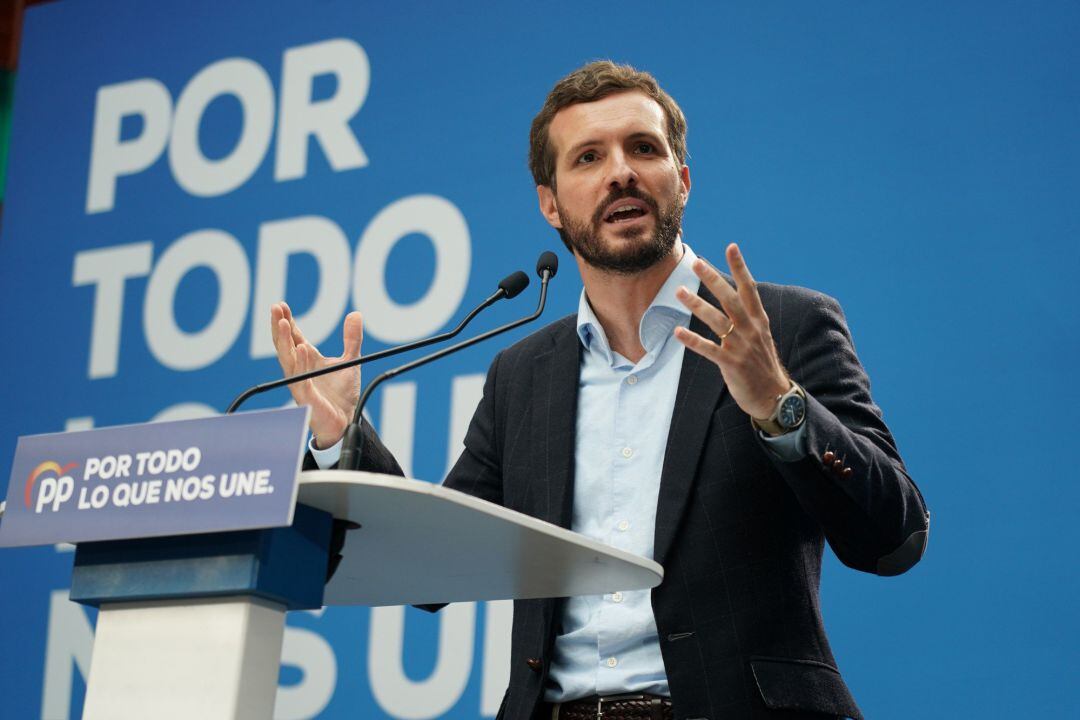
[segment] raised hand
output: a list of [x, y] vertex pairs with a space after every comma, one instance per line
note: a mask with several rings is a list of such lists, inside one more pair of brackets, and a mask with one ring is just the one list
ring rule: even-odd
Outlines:
[[[315, 447], [328, 448], [340, 439], [351, 419], [359, 397], [360, 381], [360, 367], [330, 373], [316, 378], [288, 385], [297, 405], [308, 405], [311, 409], [310, 426], [315, 438]], [[353, 311], [346, 316], [343, 329], [344, 347], [341, 357], [326, 358], [305, 339], [285, 301], [271, 305], [271, 332], [278, 360], [285, 375], [290, 376], [314, 370], [360, 356], [363, 327], [361, 313]]]
[[718, 271], [702, 259], [695, 260], [693, 270], [707, 288], [720, 302], [722, 311], [683, 287], [678, 288], [677, 297], [690, 311], [712, 329], [721, 340], [714, 342], [686, 328], [677, 328], [674, 336], [688, 348], [714, 362], [719, 368], [729, 391], [740, 408], [753, 418], [766, 419], [774, 412], [777, 396], [790, 390], [791, 382], [779, 359], [769, 325], [769, 319], [762, 305], [755, 282], [736, 244], [732, 243], [726, 249], [726, 258], [736, 285], [734, 289]]

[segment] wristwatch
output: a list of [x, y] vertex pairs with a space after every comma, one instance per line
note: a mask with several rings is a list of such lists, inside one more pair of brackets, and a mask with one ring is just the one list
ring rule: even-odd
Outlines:
[[806, 413], [806, 395], [802, 388], [792, 381], [791, 387], [787, 392], [777, 396], [775, 409], [768, 419], [752, 418], [753, 424], [760, 430], [774, 436], [781, 435], [795, 430], [803, 423]]

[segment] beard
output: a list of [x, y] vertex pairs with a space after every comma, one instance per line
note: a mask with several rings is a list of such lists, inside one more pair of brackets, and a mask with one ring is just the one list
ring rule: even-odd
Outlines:
[[[653, 197], [631, 186], [620, 190], [613, 190], [605, 200], [600, 204], [589, 222], [578, 222], [570, 218], [555, 201], [564, 225], [557, 230], [567, 248], [580, 255], [585, 262], [596, 269], [622, 275], [631, 275], [652, 267], [671, 253], [680, 231], [683, 208], [677, 195], [673, 194], [666, 210], [661, 211], [657, 202]], [[618, 237], [631, 241], [619, 249], [601, 239], [601, 231], [605, 209], [613, 202], [624, 198], [639, 199], [647, 204], [656, 220], [653, 232], [650, 237], [642, 227], [631, 227], [617, 232]]]

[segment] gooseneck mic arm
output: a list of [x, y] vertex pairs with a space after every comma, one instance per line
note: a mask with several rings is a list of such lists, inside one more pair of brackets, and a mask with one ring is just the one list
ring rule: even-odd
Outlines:
[[385, 381], [402, 374], [533, 321], [541, 315], [546, 305], [548, 282], [557, 273], [558, 264], [557, 257], [551, 251], [546, 251], [539, 258], [536, 269], [541, 281], [540, 295], [537, 308], [532, 314], [505, 325], [486, 332], [382, 373], [366, 386], [355, 409], [352, 421], [345, 432], [338, 469], [358, 470], [359, 459], [360, 429], [363, 409], [373, 390]]
[[530, 281], [527, 275], [519, 270], [505, 277], [499, 282], [497, 291], [487, 298], [467, 315], [454, 329], [438, 335], [331, 365], [322, 368], [260, 384], [247, 389], [235, 398], [226, 410], [226, 414], [232, 414], [250, 397], [270, 390], [388, 357], [450, 339], [457, 335], [483, 310], [501, 299], [515, 297], [527, 287]]

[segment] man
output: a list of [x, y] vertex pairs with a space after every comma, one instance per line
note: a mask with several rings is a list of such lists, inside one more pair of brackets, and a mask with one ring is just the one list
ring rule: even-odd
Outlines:
[[[573, 254], [585, 285], [578, 310], [501, 352], [493, 362], [460, 458], [445, 485], [573, 529], [618, 547], [652, 557], [665, 567], [665, 582], [651, 591], [515, 602], [510, 683], [500, 718], [812, 718], [861, 716], [835, 666], [819, 613], [818, 587], [824, 539], [850, 567], [883, 575], [900, 574], [920, 559], [929, 521], [922, 497], [907, 475], [858, 362], [840, 308], [832, 299], [804, 289], [755, 283], [737, 246], [727, 247], [728, 279], [680, 241], [681, 217], [691, 188], [682, 111], [648, 73], [599, 61], [571, 73], [556, 85], [532, 125], [530, 159], [541, 211]], [[297, 402], [312, 405], [313, 461], [328, 466], [357, 399], [358, 377], [331, 375], [293, 388]], [[298, 373], [331, 362], [306, 343], [283, 302], [271, 309], [278, 355], [286, 374]], [[365, 470], [401, 472], [372, 430], [365, 426], [362, 453]], [[345, 319], [345, 358], [359, 354], [362, 321], [356, 312]]]

